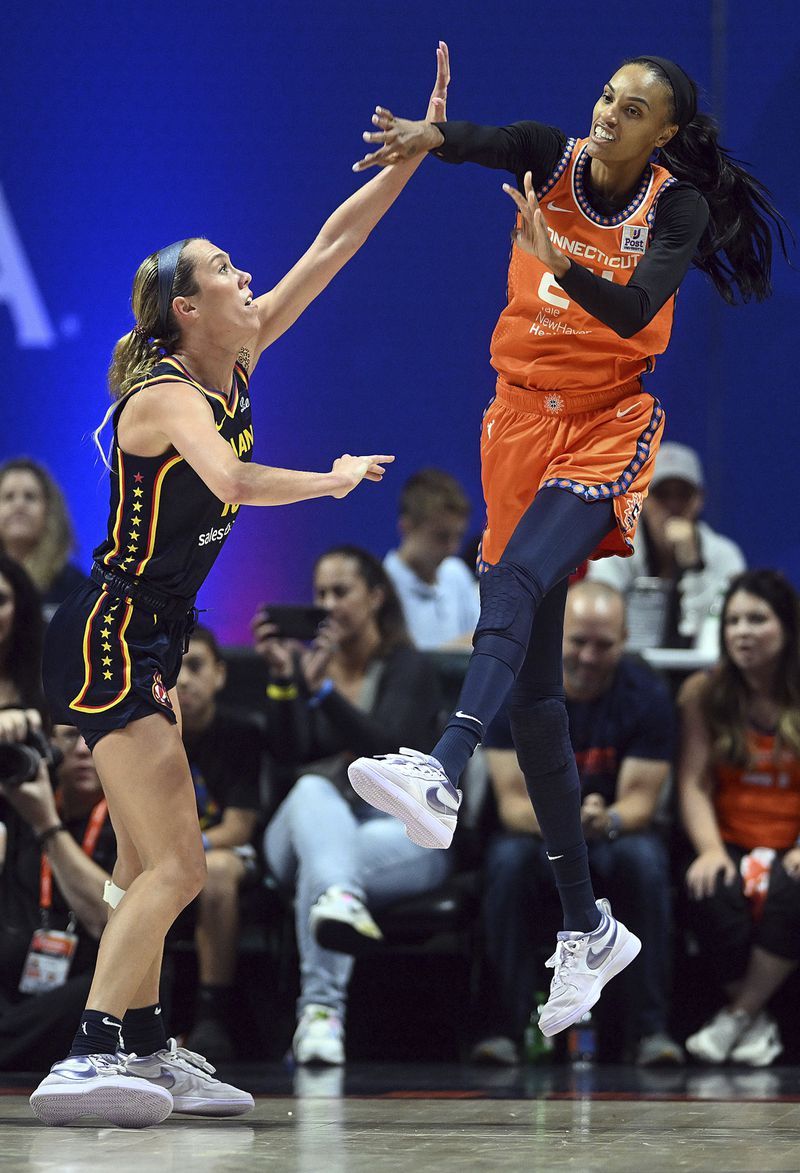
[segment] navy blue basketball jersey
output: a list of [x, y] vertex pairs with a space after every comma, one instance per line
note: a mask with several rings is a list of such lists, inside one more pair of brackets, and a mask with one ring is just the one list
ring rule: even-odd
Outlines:
[[189, 608], [235, 523], [239, 504], [221, 502], [173, 447], [156, 457], [141, 457], [122, 452], [117, 439], [117, 424], [121, 413], [131, 396], [153, 381], [187, 383], [203, 395], [212, 408], [217, 431], [230, 444], [240, 461], [251, 461], [253, 438], [247, 371], [237, 362], [228, 394], [205, 388], [194, 380], [178, 360], [169, 356], [160, 362], [139, 385], [132, 389], [113, 414], [114, 434], [111, 453], [110, 502], [107, 537], [92, 553], [96, 562], [112, 571], [120, 571], [161, 593], [185, 599]]

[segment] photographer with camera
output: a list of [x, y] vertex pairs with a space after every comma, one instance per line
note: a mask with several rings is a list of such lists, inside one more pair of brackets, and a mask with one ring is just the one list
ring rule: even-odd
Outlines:
[[0, 783], [0, 810], [8, 835], [5, 863], [0, 878], [0, 1070], [45, 1070], [62, 1054], [74, 1033], [74, 1021], [86, 1000], [99, 939], [106, 922], [106, 908], [101, 897], [116, 857], [116, 844], [107, 808], [88, 747], [75, 728], [56, 725], [52, 734], [53, 780], [46, 758], [41, 758], [35, 779], [15, 784], [5, 776]]
[[7, 842], [0, 882], [0, 1069], [35, 1069], [48, 1067], [70, 1041], [75, 1017], [86, 999], [97, 942], [107, 919], [101, 894], [116, 854], [115, 841], [91, 755], [75, 729], [58, 725], [49, 741], [43, 733], [43, 700], [39, 677], [43, 628], [40, 598], [25, 569], [0, 552], [0, 819], [6, 825]]

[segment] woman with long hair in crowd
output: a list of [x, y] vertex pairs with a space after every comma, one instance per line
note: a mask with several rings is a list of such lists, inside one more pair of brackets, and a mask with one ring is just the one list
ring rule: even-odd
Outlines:
[[[279, 505], [326, 496], [343, 498], [365, 480], [381, 481], [389, 455], [340, 456], [327, 473], [305, 472], [251, 463], [253, 445], [249, 377], [262, 352], [285, 332], [358, 249], [404, 187], [417, 165], [414, 160], [384, 173], [352, 195], [332, 214], [306, 253], [271, 291], [255, 297], [250, 273], [236, 266], [227, 252], [203, 237], [189, 237], [146, 257], [135, 275], [132, 294], [134, 327], [116, 344], [109, 373], [111, 395], [110, 506], [106, 537], [95, 550], [91, 581], [71, 594], [50, 623], [44, 653], [45, 685], [54, 720], [77, 726], [92, 751], [117, 838], [118, 859], [106, 898], [113, 911], [101, 940], [92, 986], [69, 1056], [55, 1065], [30, 1098], [33, 1111], [47, 1124], [63, 1124], [91, 1114], [127, 1127], [158, 1123], [173, 1110], [229, 1115], [250, 1110], [252, 1096], [211, 1078], [212, 1067], [192, 1053], [168, 1044], [158, 999], [164, 936], [178, 914], [203, 888], [207, 875], [191, 775], [182, 742], [176, 682], [198, 592], [236, 519], [240, 505]], [[443, 113], [446, 94], [446, 56], [441, 46], [428, 116]]]
[[64, 495], [54, 478], [41, 463], [27, 457], [16, 457], [0, 464], [0, 548], [24, 566], [41, 595], [41, 602], [48, 618], [73, 589], [86, 581], [86, 576], [71, 559], [75, 546], [73, 529]]
[[785, 576], [772, 570], [748, 570], [735, 578], [727, 592], [722, 611], [720, 663], [712, 670], [695, 674], [686, 681], [679, 694], [682, 734], [678, 789], [683, 823], [696, 855], [686, 874], [692, 921], [702, 955], [713, 978], [726, 994], [728, 1004], [686, 1042], [687, 1050], [702, 1062], [719, 1063], [729, 1060], [759, 1066], [770, 1064], [783, 1049], [777, 1024], [766, 1007], [800, 962], [800, 598]]
[[44, 711], [44, 699], [41, 682], [41, 655], [44, 629], [42, 620], [40, 597], [28, 573], [15, 559], [0, 550], [0, 723], [14, 710], [34, 710], [40, 714]]
[[264, 844], [267, 862], [279, 882], [293, 890], [301, 979], [293, 1054], [297, 1063], [343, 1063], [347, 989], [356, 955], [380, 941], [381, 933], [370, 913], [404, 897], [421, 894], [441, 884], [450, 868], [443, 853], [432, 853], [408, 840], [402, 825], [357, 799], [347, 781], [347, 766], [360, 754], [387, 752], [398, 742], [433, 746], [438, 730], [441, 702], [435, 670], [423, 654], [411, 645], [398, 596], [380, 561], [363, 549], [346, 545], [330, 549], [317, 560], [313, 575], [315, 602], [329, 613], [312, 644], [305, 648], [281, 639], [267, 612], [255, 617], [256, 648], [272, 670], [267, 691], [269, 744], [275, 758], [293, 768], [298, 778], [266, 829]]
[[539, 1024], [548, 1036], [564, 1029], [594, 1005], [605, 983], [634, 959], [641, 945], [592, 891], [580, 816], [579, 781], [569, 737], [561, 668], [563, 618], [569, 572], [589, 557], [630, 554], [664, 426], [664, 409], [644, 387], [643, 378], [669, 343], [676, 293], [691, 264], [707, 275], [724, 301], [761, 299], [769, 294], [774, 232], [784, 245], [782, 221], [764, 187], [719, 145], [714, 120], [698, 111], [697, 87], [680, 66], [662, 57], [640, 56], [626, 60], [602, 86], [583, 138], [530, 120], [498, 128], [459, 122], [432, 124], [399, 119], [380, 107], [364, 140], [379, 146], [354, 166], [357, 171], [430, 152], [450, 163], [472, 162], [513, 173], [517, 185], [502, 185], [517, 211], [508, 277], [508, 300], [492, 337], [492, 362], [498, 375], [495, 395], [483, 418], [481, 448], [487, 519], [482, 546], [481, 613], [460, 701], [431, 756], [409, 752], [352, 765], [351, 782], [362, 797], [404, 820], [413, 839], [430, 847], [448, 846], [460, 805], [459, 778], [487, 726], [507, 695], [514, 743], [556, 878], [564, 913], [564, 928], [550, 963], [555, 972]]

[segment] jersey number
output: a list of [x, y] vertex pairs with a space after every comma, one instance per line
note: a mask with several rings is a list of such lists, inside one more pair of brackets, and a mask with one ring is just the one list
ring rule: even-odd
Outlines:
[[[546, 270], [541, 278], [538, 290], [538, 295], [541, 300], [550, 305], [565, 310], [569, 308], [570, 300], [565, 296], [561, 287], [557, 285], [555, 275]], [[614, 270], [606, 270], [601, 273], [603, 278], [610, 281], [614, 280]]]

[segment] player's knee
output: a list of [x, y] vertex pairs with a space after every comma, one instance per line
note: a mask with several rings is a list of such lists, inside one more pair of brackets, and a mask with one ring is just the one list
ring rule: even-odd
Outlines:
[[489, 568], [480, 578], [480, 616], [475, 632], [474, 643], [482, 637], [494, 635], [506, 638], [527, 649], [533, 618], [538, 599], [535, 590], [531, 589], [531, 581], [522, 575], [517, 566], [501, 563]]
[[549, 774], [562, 769], [569, 761], [572, 753], [567, 712], [563, 700], [552, 697], [540, 699], [531, 704], [520, 704], [516, 695], [509, 706], [509, 715], [513, 738], [522, 769], [526, 776]]

